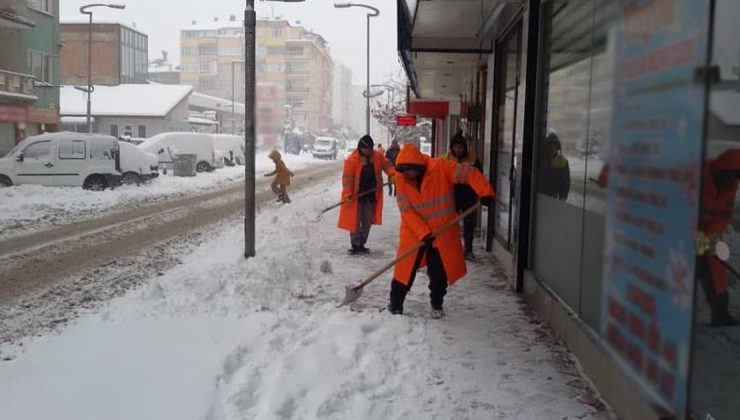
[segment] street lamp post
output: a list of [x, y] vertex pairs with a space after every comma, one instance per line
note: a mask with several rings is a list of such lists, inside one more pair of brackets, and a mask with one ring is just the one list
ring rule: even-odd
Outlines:
[[[245, 123], [244, 131], [245, 143], [245, 215], [244, 224], [245, 246], [244, 256], [247, 258], [255, 256], [255, 135], [255, 74], [256, 60], [255, 56], [256, 44], [256, 21], [255, 0], [246, 0], [244, 19], [245, 38], [245, 69], [245, 115], [244, 119]], [[296, 3], [305, 0], [267, 0]]]
[[106, 7], [116, 9], [125, 9], [126, 6], [121, 4], [99, 4], [87, 4], [79, 8], [80, 13], [89, 15], [88, 36], [88, 47], [87, 94], [87, 102], [86, 121], [88, 129], [88, 133], [92, 133], [91, 110], [91, 95], [93, 90], [92, 85], [92, 78], [91, 74], [92, 70], [92, 19], [93, 13], [86, 9], [97, 7]]
[[[362, 7], [371, 10], [371, 12], [367, 14], [367, 49], [366, 53], [367, 57], [366, 92], [370, 94], [370, 18], [379, 16], [380, 12], [377, 8], [369, 5], [356, 3], [346, 2], [348, 3], [335, 3], [333, 7], [338, 8]], [[370, 136], [370, 97], [366, 95], [366, 134]]]

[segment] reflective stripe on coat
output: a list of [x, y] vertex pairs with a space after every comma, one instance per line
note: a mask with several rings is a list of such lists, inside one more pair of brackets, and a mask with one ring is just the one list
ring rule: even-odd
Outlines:
[[[414, 246], [423, 238], [453, 219], [457, 216], [454, 195], [454, 185], [458, 183], [469, 184], [480, 197], [495, 195], [493, 189], [483, 174], [472, 165], [446, 160], [437, 160], [425, 156], [427, 164], [420, 191], [402, 175], [397, 176], [397, 201], [401, 215], [399, 238], [398, 256]], [[466, 274], [464, 254], [460, 238], [459, 225], [455, 224], [434, 240], [433, 246], [439, 250], [449, 285], [453, 284]], [[407, 286], [409, 281], [417, 253], [413, 253], [396, 264], [394, 271], [394, 279]], [[419, 267], [425, 266], [426, 261], [425, 257]]]
[[[360, 180], [362, 169], [362, 161], [358, 150], [356, 150], [345, 160], [342, 178], [342, 191], [341, 200], [343, 201], [360, 193], [359, 188]], [[382, 224], [383, 192], [383, 186], [382, 171], [385, 171], [389, 177], [395, 174], [392, 163], [387, 159], [381, 151], [377, 150], [373, 150], [373, 162], [376, 180], [375, 198], [376, 202], [375, 211], [372, 223], [378, 225]], [[339, 214], [338, 227], [353, 233], [357, 226], [358, 200], [353, 200], [340, 206]]]

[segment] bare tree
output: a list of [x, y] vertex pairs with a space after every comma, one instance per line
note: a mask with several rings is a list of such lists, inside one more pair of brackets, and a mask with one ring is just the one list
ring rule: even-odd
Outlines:
[[397, 126], [395, 118], [399, 115], [405, 115], [407, 107], [406, 102], [406, 78], [400, 70], [395, 74], [391, 74], [387, 76], [382, 86], [386, 91], [386, 98], [385, 102], [377, 100], [375, 106], [371, 111], [371, 115], [383, 126], [391, 133], [391, 138], [399, 141], [399, 143], [415, 143], [418, 147], [421, 137], [431, 138], [431, 124], [427, 121], [418, 121], [416, 126]]

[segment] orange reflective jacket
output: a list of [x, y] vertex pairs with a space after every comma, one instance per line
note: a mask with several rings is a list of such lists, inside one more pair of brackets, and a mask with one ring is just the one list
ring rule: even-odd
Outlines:
[[[467, 163], [458, 163], [453, 161], [432, 159], [418, 151], [415, 146], [406, 144], [396, 159], [396, 165], [407, 164], [421, 165], [426, 168], [420, 190], [402, 175], [396, 177], [398, 205], [401, 213], [401, 222], [397, 257], [414, 246], [423, 238], [453, 219], [457, 216], [454, 197], [454, 184], [469, 184], [479, 197], [493, 196], [494, 192], [488, 181], [478, 169]], [[464, 254], [460, 238], [459, 226], [455, 225], [434, 240], [433, 246], [439, 250], [449, 285], [453, 284], [466, 274]], [[394, 279], [408, 286], [416, 255], [413, 253], [396, 264], [394, 271]], [[419, 267], [425, 266], [426, 261], [425, 257]]]
[[[356, 150], [345, 160], [342, 178], [342, 193], [341, 197], [342, 201], [356, 196], [360, 193], [359, 189], [362, 166], [362, 161], [358, 150]], [[373, 224], [379, 225], [382, 221], [383, 195], [383, 183], [381, 171], [385, 171], [389, 177], [394, 175], [393, 165], [380, 150], [373, 150], [373, 162], [376, 179], [376, 188], [375, 197], [376, 201], [375, 212], [373, 219]], [[354, 232], [357, 224], [358, 200], [353, 200], [340, 206], [338, 225], [339, 228]]]

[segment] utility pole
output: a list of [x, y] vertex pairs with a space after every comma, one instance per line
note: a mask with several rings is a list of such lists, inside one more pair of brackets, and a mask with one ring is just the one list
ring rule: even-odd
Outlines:
[[255, 129], [255, 66], [256, 22], [256, 12], [254, 6], [254, 0], [246, 0], [246, 6], [244, 18], [245, 32], [245, 123], [244, 131], [245, 145], [245, 214], [244, 225], [245, 247], [244, 255], [246, 259], [255, 256]]

